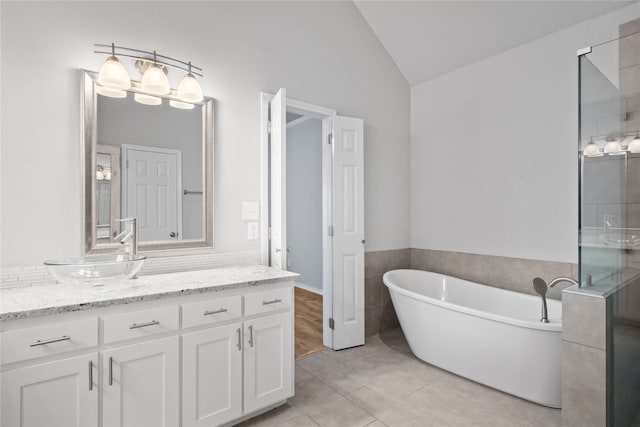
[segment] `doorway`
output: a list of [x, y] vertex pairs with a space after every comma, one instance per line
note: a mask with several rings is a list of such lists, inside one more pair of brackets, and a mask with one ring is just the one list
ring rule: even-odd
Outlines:
[[323, 208], [322, 191], [322, 120], [310, 116], [287, 112], [286, 117], [286, 200], [287, 270], [295, 272], [301, 275], [295, 284], [294, 294], [295, 300], [295, 351], [296, 359], [325, 349], [323, 342], [323, 298], [323, 262], [322, 217]]
[[[300, 255], [300, 248], [290, 247], [290, 232], [287, 217], [289, 190], [287, 185], [289, 169], [287, 132], [297, 132], [288, 129], [286, 115], [290, 114], [292, 127], [317, 119], [321, 123], [320, 158], [315, 159], [321, 166], [322, 181], [321, 202], [322, 207], [320, 233], [322, 242], [321, 262], [316, 255], [316, 261], [322, 263], [322, 341], [324, 346], [337, 350], [364, 344], [364, 255], [363, 138], [363, 120], [339, 116], [333, 110], [286, 98], [286, 89], [282, 89], [275, 95], [261, 93], [261, 162], [262, 178], [261, 221], [261, 241], [262, 263], [276, 268], [290, 269], [296, 261], [295, 251]], [[312, 317], [302, 300], [296, 306], [298, 324]], [[299, 294], [309, 296], [302, 291], [311, 279], [303, 275], [297, 288]]]

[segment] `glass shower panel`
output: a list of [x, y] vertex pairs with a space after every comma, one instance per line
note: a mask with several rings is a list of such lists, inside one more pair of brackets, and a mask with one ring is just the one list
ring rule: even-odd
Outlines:
[[581, 170], [580, 251], [580, 286], [600, 293], [615, 288], [622, 280], [626, 264], [626, 253], [630, 239], [627, 214], [627, 152], [620, 146], [624, 138], [623, 123], [626, 106], [619, 89], [617, 47], [612, 43], [594, 49], [591, 54], [580, 56], [580, 166]]

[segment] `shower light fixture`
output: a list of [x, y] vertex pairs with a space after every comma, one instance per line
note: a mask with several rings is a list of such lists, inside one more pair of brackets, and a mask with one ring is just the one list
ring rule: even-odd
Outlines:
[[[123, 98], [127, 96], [126, 91], [132, 87], [127, 71], [115, 56], [127, 57], [136, 59], [136, 67], [142, 74], [141, 83], [132, 89], [136, 93], [134, 99], [138, 102], [148, 105], [161, 105], [162, 99], [152, 95], [167, 96], [170, 100], [170, 105], [176, 108], [187, 109], [192, 109], [195, 103], [199, 103], [204, 99], [201, 87], [195, 76], [203, 77], [201, 68], [192, 65], [191, 62], [187, 62], [152, 52], [112, 45], [94, 44], [99, 48], [110, 48], [110, 51], [93, 51], [97, 53], [110, 55], [99, 71], [97, 91], [100, 95], [117, 98]], [[177, 90], [172, 92], [167, 75], [168, 71], [167, 66], [183, 70], [187, 73], [180, 83]]]

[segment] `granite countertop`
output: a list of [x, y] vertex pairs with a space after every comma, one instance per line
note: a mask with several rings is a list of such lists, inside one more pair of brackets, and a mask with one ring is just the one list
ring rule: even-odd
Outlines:
[[230, 267], [175, 273], [141, 276], [137, 279], [101, 287], [93, 287], [78, 285], [59, 284], [0, 289], [0, 321], [4, 321], [56, 314], [151, 300], [253, 286], [298, 278], [298, 274], [261, 265], [243, 265]]

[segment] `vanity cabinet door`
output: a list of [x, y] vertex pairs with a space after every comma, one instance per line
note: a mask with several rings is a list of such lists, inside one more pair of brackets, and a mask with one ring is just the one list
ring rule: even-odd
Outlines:
[[103, 380], [103, 423], [105, 427], [117, 426], [154, 427], [177, 426], [179, 421], [179, 338], [176, 336], [153, 340], [109, 350], [102, 353]]
[[258, 318], [244, 322], [245, 345], [244, 352], [244, 412], [249, 413], [286, 399], [293, 395], [293, 353], [292, 312], [285, 313]]
[[183, 426], [214, 426], [223, 424], [242, 416], [242, 323], [237, 323], [203, 330], [183, 335], [182, 341], [183, 390], [182, 403], [183, 407], [182, 412]]
[[1, 426], [6, 427], [72, 427], [90, 427], [98, 425], [98, 378], [97, 353], [64, 359], [57, 361], [33, 365], [3, 372], [1, 376], [2, 383]]

